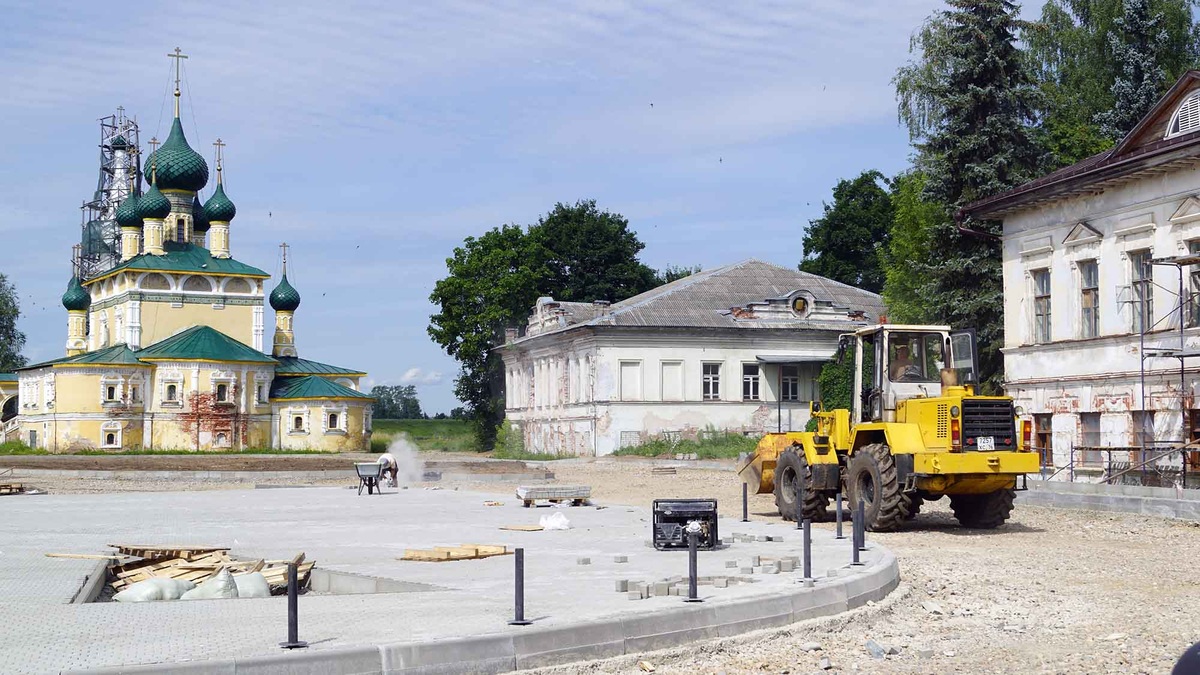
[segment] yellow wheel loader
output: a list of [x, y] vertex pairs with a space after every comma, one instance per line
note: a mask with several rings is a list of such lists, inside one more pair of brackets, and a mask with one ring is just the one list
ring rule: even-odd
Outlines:
[[853, 409], [823, 410], [815, 401], [811, 410], [818, 423], [816, 432], [770, 433], [761, 439], [754, 454], [739, 465], [739, 477], [759, 494], [772, 493], [784, 519], [828, 519], [830, 499], [840, 490], [848, 497], [850, 509], [863, 500], [867, 529], [890, 532], [917, 515], [922, 503], [948, 496], [956, 518], [964, 527], [993, 529], [1009, 518], [1019, 480], [1039, 470], [1039, 456], [1030, 450], [1031, 423], [1019, 420], [1011, 397], [975, 395], [978, 371], [974, 330], [952, 331], [946, 326], [896, 325], [886, 324], [864, 327], [840, 338], [837, 358], [842, 361], [852, 349], [854, 362]]

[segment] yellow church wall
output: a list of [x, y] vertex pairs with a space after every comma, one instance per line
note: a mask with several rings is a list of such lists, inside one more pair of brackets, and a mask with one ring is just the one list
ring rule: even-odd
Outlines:
[[[110, 450], [115, 451], [139, 449], [144, 447], [142, 441], [143, 422], [140, 414], [110, 419], [97, 417], [55, 413], [50, 415], [22, 416], [20, 440], [28, 444], [31, 438], [30, 432], [35, 431], [37, 446], [52, 453], [75, 453], [87, 450]], [[112, 444], [107, 443], [109, 433], [114, 435]]]
[[[282, 402], [277, 404], [279, 413], [277, 430], [278, 448], [286, 450], [313, 450], [333, 453], [342, 452], [364, 452], [370, 450], [370, 433], [364, 433], [364, 415], [369, 406], [354, 402], [313, 399]], [[326, 431], [326, 417], [330, 411], [345, 416], [344, 430]], [[298, 415], [304, 417], [304, 430], [297, 433], [294, 428], [294, 418]]]
[[214, 309], [211, 304], [185, 303], [178, 307], [172, 307], [169, 302], [141, 301], [141, 346], [146, 347], [197, 325], [206, 325], [249, 346], [254, 346], [254, 305], [225, 305], [223, 309]]

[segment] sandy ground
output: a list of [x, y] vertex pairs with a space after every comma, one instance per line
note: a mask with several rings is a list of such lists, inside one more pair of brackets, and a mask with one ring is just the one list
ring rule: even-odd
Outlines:
[[[838, 617], [662, 652], [538, 671], [545, 673], [641, 673], [638, 661], [649, 661], [658, 673], [954, 673], [1169, 673], [1178, 655], [1200, 638], [1200, 579], [1191, 568], [1200, 556], [1200, 525], [1153, 518], [1022, 506], [1019, 501], [1010, 523], [994, 531], [975, 531], [958, 528], [945, 501], [925, 505], [922, 514], [902, 532], [867, 535], [898, 554], [903, 585], [883, 602]], [[724, 516], [740, 517], [740, 486], [730, 470], [680, 469], [676, 475], [653, 475], [649, 464], [635, 460], [549, 463], [560, 484], [591, 484], [595, 502], [649, 507], [655, 497], [716, 497]], [[245, 488], [248, 484], [216, 482], [57, 479], [37, 486], [57, 492], [84, 492]], [[753, 495], [750, 504], [751, 519], [777, 519], [771, 495]], [[865, 647], [869, 639], [898, 653], [875, 660]], [[504, 488], [494, 483], [459, 483], [458, 488], [496, 492]], [[322, 481], [331, 485], [354, 484], [352, 480]]]

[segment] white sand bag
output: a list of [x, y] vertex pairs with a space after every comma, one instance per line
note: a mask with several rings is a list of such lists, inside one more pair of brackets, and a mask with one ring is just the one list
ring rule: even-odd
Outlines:
[[235, 598], [239, 597], [237, 585], [233, 577], [227, 569], [222, 568], [215, 576], [200, 584], [193, 589], [183, 594], [180, 598], [184, 600], [206, 599]]
[[571, 526], [566, 516], [561, 512], [556, 512], [551, 515], [540, 517], [539, 524], [546, 530], [569, 530]]
[[241, 598], [263, 598], [271, 596], [270, 586], [264, 575], [258, 572], [253, 573], [237, 575], [233, 577], [237, 588], [237, 596]]
[[117, 602], [137, 602], [179, 599], [185, 593], [195, 588], [195, 584], [189, 581], [165, 578], [151, 578], [133, 584], [113, 596], [113, 600]]

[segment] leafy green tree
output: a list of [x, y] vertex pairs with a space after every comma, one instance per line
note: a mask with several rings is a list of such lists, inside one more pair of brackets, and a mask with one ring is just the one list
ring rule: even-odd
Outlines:
[[803, 239], [804, 260], [798, 266], [799, 270], [828, 278], [876, 293], [880, 292], [884, 285], [884, 273], [880, 263], [879, 252], [887, 243], [889, 229], [893, 218], [893, 207], [887, 189], [887, 181], [879, 171], [869, 170], [850, 180], [843, 179], [834, 187], [832, 204], [825, 203], [823, 216], [811, 221]]
[[1149, 0], [1125, 0], [1123, 16], [1117, 19], [1107, 35], [1118, 71], [1111, 88], [1114, 101], [1114, 107], [1097, 115], [1103, 133], [1115, 140], [1124, 137], [1149, 111], [1167, 86], [1165, 70], [1161, 64], [1167, 47], [1168, 36], [1162, 15], [1152, 15]]
[[504, 225], [486, 232], [478, 238], [468, 237], [446, 262], [449, 275], [436, 283], [429, 300], [440, 308], [430, 319], [428, 334], [460, 364], [460, 373], [455, 382], [455, 395], [470, 410], [481, 446], [490, 447], [497, 425], [503, 416], [502, 360], [490, 350], [502, 343], [505, 327], [521, 324], [541, 293], [540, 256], [535, 255], [524, 229], [516, 225]]
[[[1030, 62], [1043, 96], [1036, 138], [1046, 152], [1046, 172], [1073, 163], [1110, 147], [1114, 137], [1103, 132], [1097, 116], [1110, 112], [1116, 105], [1113, 86], [1124, 69], [1113, 50], [1113, 35], [1121, 33], [1118, 26], [1128, 8], [1123, 0], [1047, 0], [1043, 5], [1040, 19], [1023, 27]], [[1197, 27], [1192, 11], [1194, 0], [1148, 0], [1149, 17], [1165, 32], [1165, 46], [1155, 52], [1155, 64], [1165, 75], [1157, 93], [1197, 63], [1198, 53]]]
[[461, 371], [455, 383], [455, 392], [475, 422], [480, 447], [491, 448], [497, 425], [503, 417], [503, 361], [491, 349], [502, 344], [505, 328], [523, 325], [539, 296], [549, 296], [565, 301], [623, 300], [658, 285], [656, 274], [636, 257], [644, 247], [622, 215], [598, 209], [594, 200], [584, 200], [570, 206], [560, 203], [527, 230], [513, 224], [490, 230], [478, 238], [468, 237], [446, 262], [449, 275], [437, 282], [429, 300], [440, 308], [430, 319], [429, 335], [459, 363]]
[[967, 234], [957, 228], [952, 215], [964, 204], [1001, 192], [1032, 177], [1041, 157], [1031, 132], [1039, 97], [1015, 38], [1019, 27], [1016, 4], [1009, 0], [948, 0], [949, 9], [934, 13], [912, 44], [916, 59], [900, 69], [895, 79], [901, 120], [907, 124], [918, 151], [917, 166], [926, 173], [925, 198], [943, 205], [946, 215], [931, 229], [927, 256], [930, 292], [925, 299], [931, 317], [956, 327], [975, 327], [980, 341], [980, 369], [991, 390], [997, 388], [1002, 377], [1003, 313], [999, 246], [996, 223], [967, 223], [982, 235]]
[[669, 283], [693, 275], [702, 271], [701, 265], [689, 266], [683, 266], [669, 265], [656, 274], [658, 285]]
[[886, 277], [883, 294], [890, 321], [898, 323], [926, 323], [931, 321], [926, 298], [933, 292], [930, 283], [932, 275], [927, 256], [932, 244], [931, 239], [935, 226], [946, 219], [945, 208], [924, 198], [925, 177], [923, 173], [913, 170], [902, 174], [893, 179], [891, 197], [894, 215], [889, 238], [881, 253], [882, 264]]
[[535, 225], [529, 228], [528, 239], [539, 257], [539, 283], [544, 295], [552, 295], [556, 300], [584, 302], [607, 300], [614, 302], [636, 295], [659, 285], [654, 270], [642, 263], [637, 256], [645, 246], [629, 228], [627, 219], [622, 215], [598, 209], [595, 200], [579, 200], [572, 206], [559, 203]]
[[426, 415], [422, 412], [415, 385], [378, 385], [373, 387], [370, 393], [376, 400], [373, 405], [373, 417], [377, 419], [425, 419]]
[[9, 282], [4, 274], [0, 273], [0, 372], [4, 372], [25, 366], [27, 362], [21, 351], [26, 339], [25, 335], [16, 327], [20, 314], [20, 308], [15, 287]]

